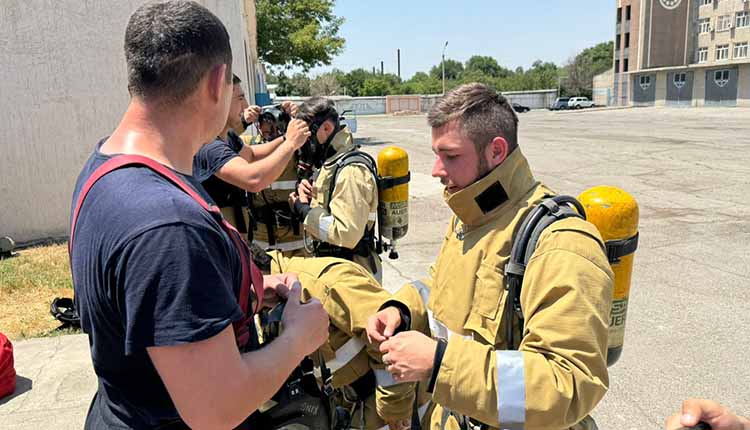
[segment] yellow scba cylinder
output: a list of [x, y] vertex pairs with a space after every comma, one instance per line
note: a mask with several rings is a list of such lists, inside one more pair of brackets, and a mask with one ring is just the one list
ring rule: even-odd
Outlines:
[[596, 226], [607, 246], [608, 258], [615, 277], [609, 334], [609, 339], [607, 360], [608, 366], [613, 365], [620, 357], [624, 342], [626, 320], [634, 256], [638, 240], [639, 209], [636, 200], [630, 195], [619, 188], [608, 186], [597, 186], [582, 193], [578, 199], [584, 207], [588, 221]]
[[408, 155], [406, 151], [396, 146], [390, 146], [379, 152], [377, 159], [377, 167], [381, 182], [381, 186], [379, 190], [379, 217], [381, 235], [391, 241], [391, 247], [395, 246], [395, 241], [404, 237], [408, 230], [408, 204], [409, 188], [408, 183], [410, 178]]

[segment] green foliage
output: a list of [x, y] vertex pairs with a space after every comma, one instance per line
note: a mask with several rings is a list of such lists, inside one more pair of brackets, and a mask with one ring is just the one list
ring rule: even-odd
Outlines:
[[493, 78], [504, 78], [509, 76], [513, 73], [504, 67], [500, 66], [494, 58], [487, 56], [480, 56], [476, 55], [467, 60], [464, 70], [469, 73], [475, 72]]
[[[611, 68], [613, 42], [608, 42], [594, 46], [583, 51], [562, 68], [553, 63], [540, 60], [535, 61], [529, 69], [518, 67], [512, 70], [499, 65], [493, 57], [474, 55], [464, 64], [452, 59], [445, 60], [446, 76], [446, 91], [459, 85], [472, 82], [480, 82], [490, 86], [499, 91], [525, 91], [556, 88], [562, 83], [562, 90], [564, 94], [590, 96], [593, 76]], [[346, 73], [337, 69], [318, 76], [311, 81], [301, 73], [297, 73], [290, 77], [281, 72], [278, 76], [269, 75], [269, 83], [273, 79], [279, 82], [277, 94], [299, 96], [318, 95], [379, 96], [395, 94], [440, 94], [443, 90], [441, 63], [437, 63], [428, 72], [417, 72], [410, 79], [403, 81], [395, 75], [375, 73], [362, 68], [355, 69]]]
[[259, 59], [272, 66], [299, 67], [306, 71], [317, 66], [330, 64], [332, 59], [343, 50], [345, 40], [337, 35], [344, 19], [333, 14], [334, 0], [256, 0], [256, 9]]
[[611, 68], [612, 68], [614, 43], [610, 41], [586, 49], [570, 60], [565, 67], [565, 77], [563, 81], [563, 89], [565, 94], [570, 95], [592, 96], [593, 77]]
[[[455, 80], [459, 78], [464, 69], [463, 64], [458, 61], [450, 59], [445, 59], [445, 80]], [[430, 71], [430, 76], [437, 79], [442, 79], [442, 65], [437, 63]]]
[[303, 73], [296, 73], [291, 77], [287, 77], [285, 73], [281, 72], [278, 76], [278, 86], [275, 93], [279, 96], [309, 96], [311, 91], [310, 87], [311, 83], [310, 79]]

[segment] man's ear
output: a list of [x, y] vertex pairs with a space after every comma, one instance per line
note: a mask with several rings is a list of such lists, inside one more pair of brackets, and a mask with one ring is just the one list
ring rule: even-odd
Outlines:
[[509, 154], [509, 144], [503, 137], [497, 136], [491, 142], [488, 146], [485, 153], [490, 163], [487, 163], [492, 166], [496, 166], [500, 164], [505, 161]]
[[223, 93], [228, 86], [226, 80], [226, 76], [228, 65], [226, 64], [222, 64], [212, 68], [209, 73], [208, 80], [208, 92], [213, 102], [219, 102]]

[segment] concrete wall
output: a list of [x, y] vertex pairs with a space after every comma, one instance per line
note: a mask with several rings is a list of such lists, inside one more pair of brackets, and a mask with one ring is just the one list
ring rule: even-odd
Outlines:
[[750, 64], [739, 65], [738, 93], [737, 106], [740, 107], [750, 107]]
[[554, 104], [558, 93], [556, 89], [550, 89], [548, 90], [526, 91], [503, 92], [503, 94], [508, 100], [528, 107], [532, 109], [545, 109]]
[[609, 106], [615, 103], [613, 91], [614, 83], [614, 69], [611, 69], [594, 77], [592, 87], [593, 99], [592, 101], [598, 106]]
[[[68, 235], [72, 191], [79, 170], [97, 142], [115, 128], [128, 103], [123, 45], [124, 31], [129, 15], [143, 2], [138, 0], [102, 1], [58, 0], [2, 0], [0, 11], [0, 96], [0, 174], [0, 236], [9, 235], [19, 242]], [[227, 24], [231, 36], [235, 61], [233, 66], [240, 76], [246, 76], [243, 43], [246, 33], [242, 2], [238, 0], [201, 0]]]

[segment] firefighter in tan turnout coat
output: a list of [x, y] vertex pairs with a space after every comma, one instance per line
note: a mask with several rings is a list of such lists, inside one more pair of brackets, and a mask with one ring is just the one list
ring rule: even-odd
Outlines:
[[[604, 395], [609, 384], [606, 360], [613, 274], [604, 251], [604, 244], [595, 226], [577, 217], [555, 222], [543, 232], [525, 272], [520, 300], [525, 320], [522, 327], [514, 313], [511, 319], [504, 311], [508, 297], [504, 275], [514, 236], [525, 214], [552, 192], [535, 179], [517, 144], [517, 117], [506, 99], [481, 84], [466, 84], [451, 92], [434, 107], [428, 118], [432, 129], [432, 147], [438, 158], [432, 173], [446, 186], [444, 199], [453, 212], [441, 250], [426, 279], [405, 285], [395, 296], [404, 298], [419, 295], [422, 300], [402, 299], [411, 303], [412, 315], [427, 314], [431, 338], [413, 330], [387, 336], [401, 322], [397, 308], [387, 306], [368, 320], [368, 335], [380, 344], [384, 362], [396, 381], [418, 381], [426, 385], [436, 406], [431, 416], [430, 429], [596, 429], [589, 415]], [[508, 344], [509, 323], [516, 342]]]

